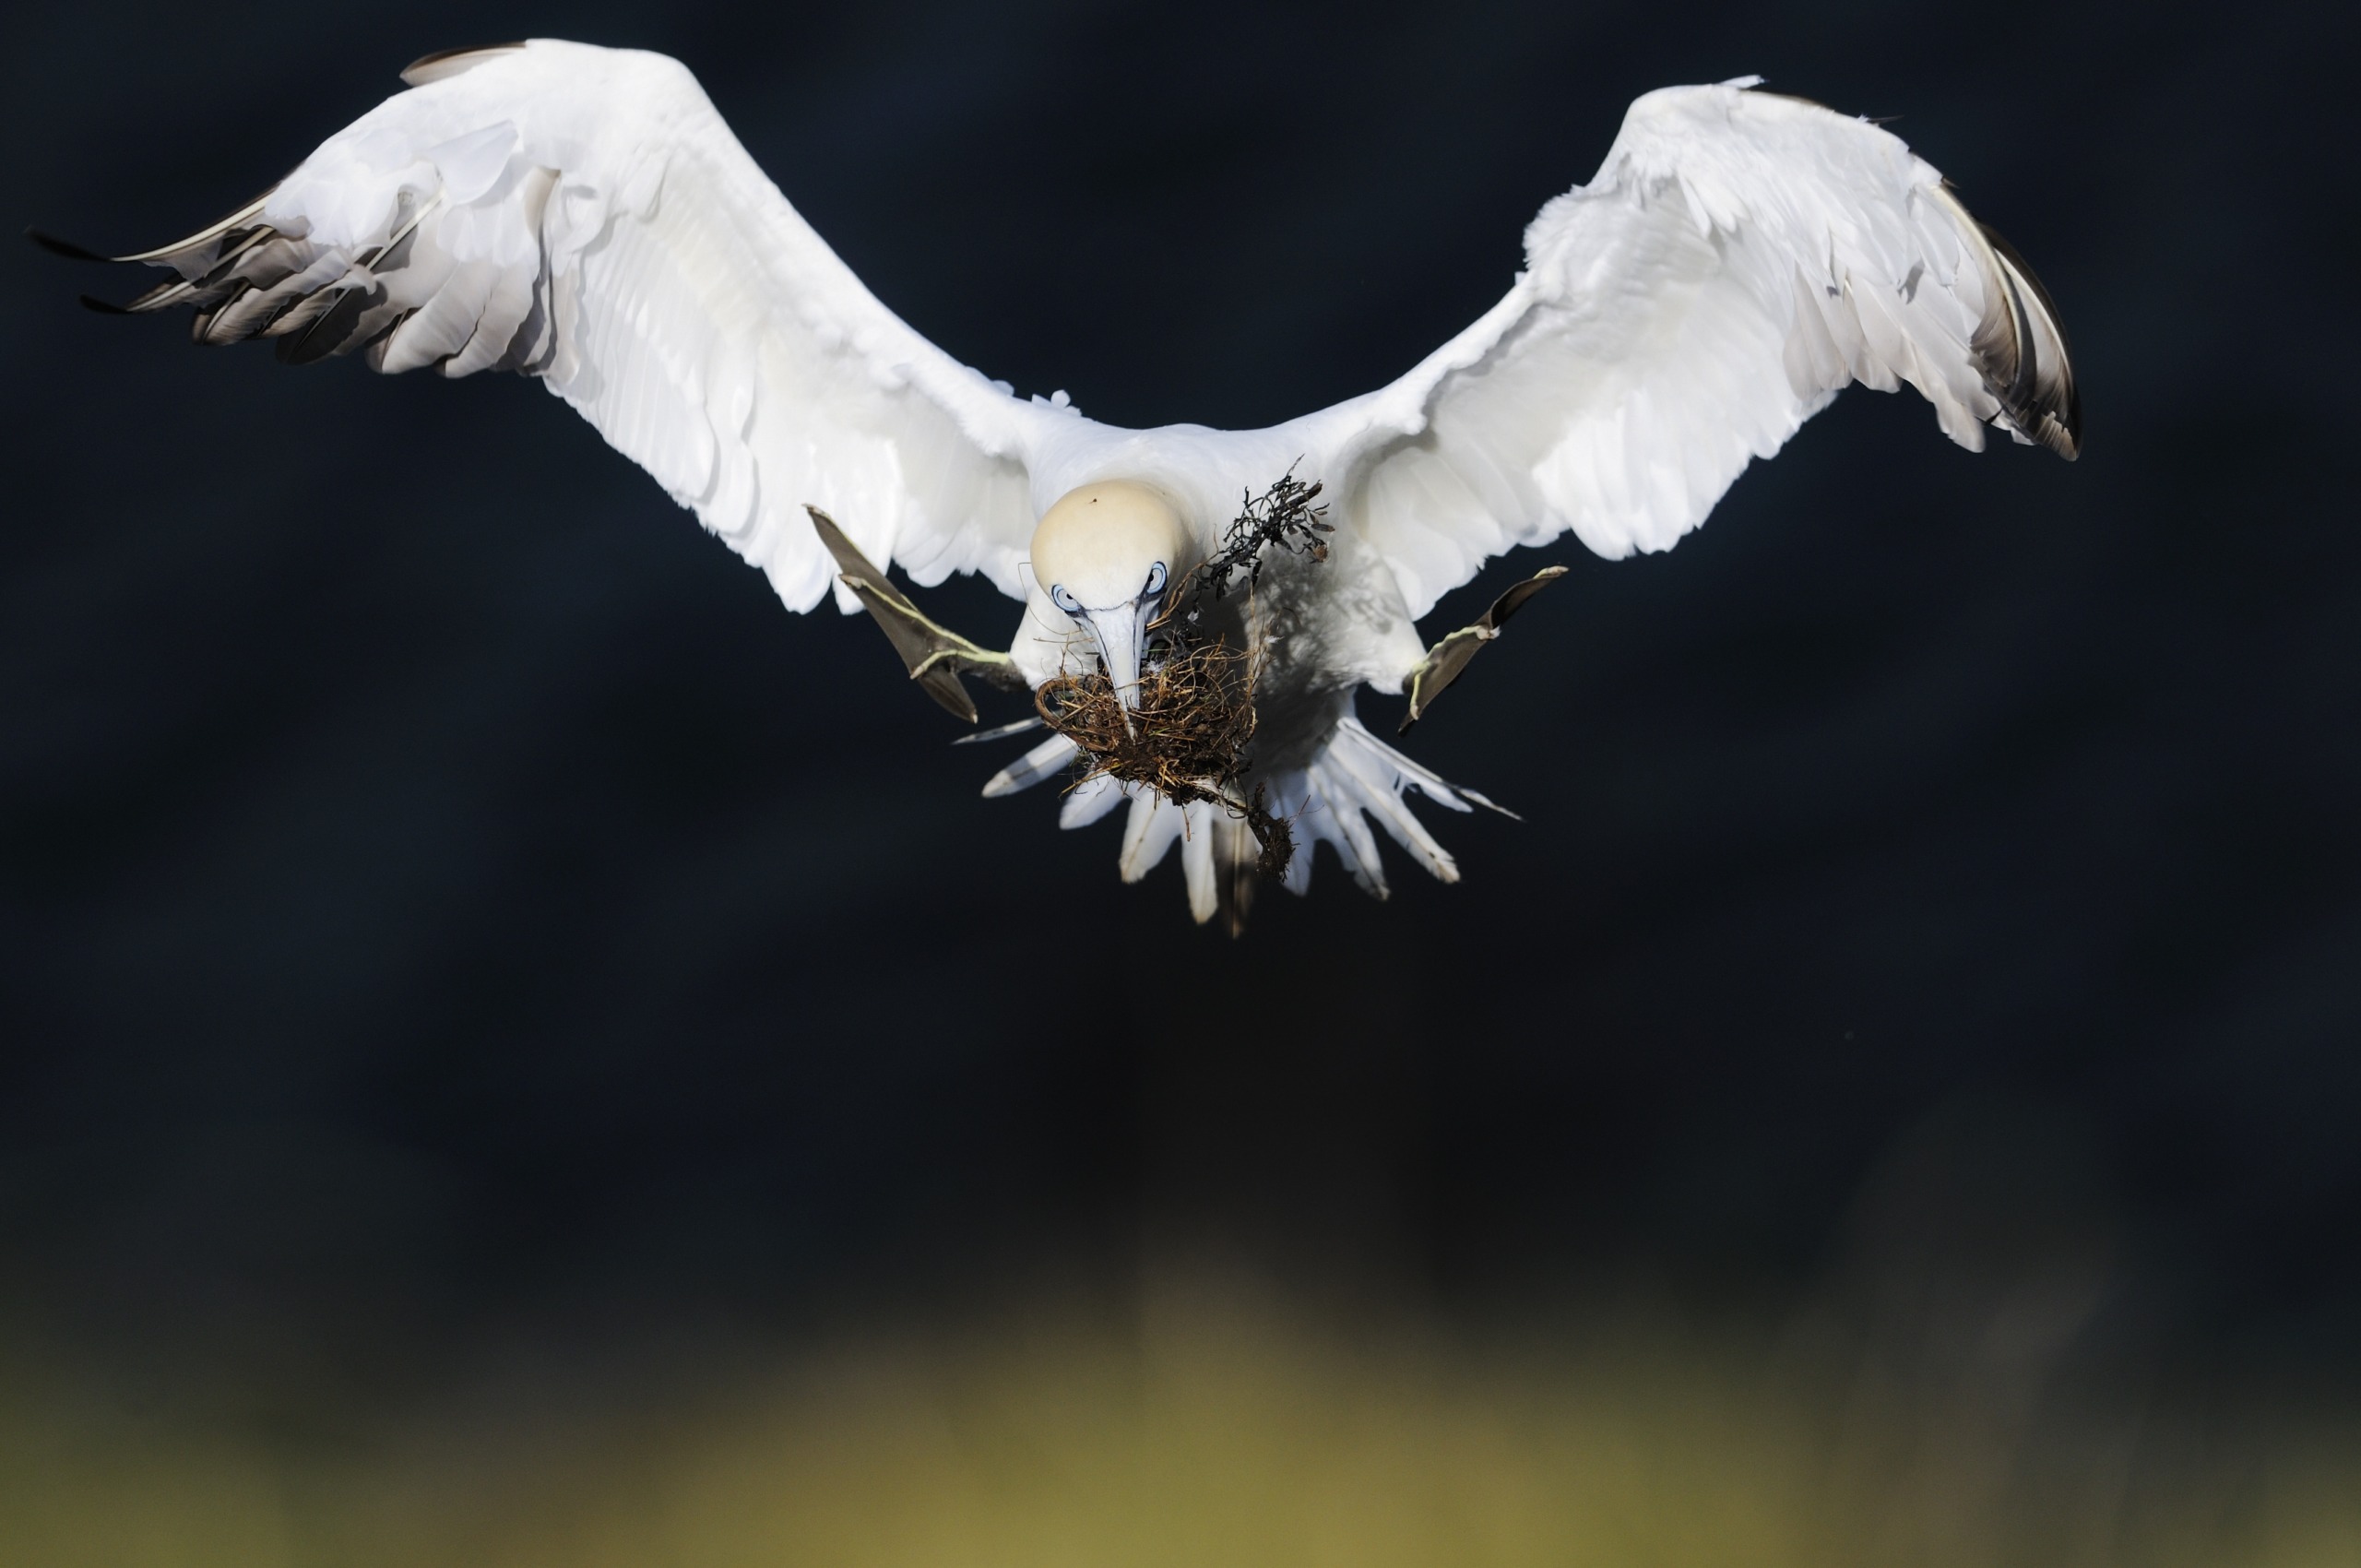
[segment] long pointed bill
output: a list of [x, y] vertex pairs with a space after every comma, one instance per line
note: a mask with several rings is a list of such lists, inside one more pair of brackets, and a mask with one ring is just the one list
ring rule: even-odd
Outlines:
[[1129, 714], [1138, 708], [1143, 624], [1141, 605], [1133, 603], [1087, 611], [1086, 618], [1097, 638], [1104, 665], [1124, 713], [1127, 731], [1130, 727]]

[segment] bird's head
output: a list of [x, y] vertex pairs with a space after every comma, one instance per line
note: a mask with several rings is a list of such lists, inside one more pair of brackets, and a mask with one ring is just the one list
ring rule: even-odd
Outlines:
[[1094, 638], [1117, 696], [1127, 711], [1138, 707], [1138, 685], [1148, 625], [1157, 613], [1169, 587], [1198, 563], [1190, 530], [1170, 501], [1157, 491], [1133, 481], [1115, 481], [1086, 485], [1064, 494], [1040, 519], [1031, 541], [1032, 570], [1052, 603]]

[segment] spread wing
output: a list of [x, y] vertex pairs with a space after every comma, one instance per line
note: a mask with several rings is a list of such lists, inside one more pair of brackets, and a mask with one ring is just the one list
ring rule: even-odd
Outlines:
[[411, 86], [329, 140], [267, 195], [198, 235], [136, 257], [181, 275], [131, 303], [138, 312], [191, 304], [200, 343], [272, 337], [293, 362], [355, 352], [386, 374], [428, 366], [453, 377], [492, 368], [537, 375], [769, 578], [793, 609], [815, 605], [835, 575], [804, 506], [831, 511], [870, 559], [931, 583], [954, 571], [979, 571], [1014, 596], [1033, 521], [1025, 459], [1042, 422], [1074, 415], [1028, 403], [948, 357], [884, 309], [753, 164], [685, 67], [663, 56], [539, 41], [421, 60], [403, 75]]
[[1296, 422], [1301, 445], [1327, 454], [1342, 514], [1389, 562], [1415, 617], [1509, 546], [1542, 543], [1569, 529], [1605, 557], [1667, 549], [1704, 517], [1750, 458], [1772, 457], [1803, 422], [1854, 380], [1889, 392], [1906, 381], [1934, 404], [1943, 432], [1976, 450], [1988, 423], [2071, 458], [2078, 449], [2079, 412], [2063, 336], [2043, 291], [2012, 252], [1969, 216], [1935, 171], [1883, 129], [1800, 101], [1748, 89], [1750, 81], [1656, 91], [1634, 102], [1598, 176], [1546, 206], [1525, 234], [1527, 267], [1501, 303], [1393, 386]]

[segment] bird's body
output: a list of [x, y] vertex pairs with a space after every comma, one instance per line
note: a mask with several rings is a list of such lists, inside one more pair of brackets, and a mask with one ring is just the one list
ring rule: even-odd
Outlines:
[[[1385, 890], [1371, 821], [1446, 881], [1454, 863], [1403, 802], [1410, 790], [1461, 811], [1472, 799], [1371, 735], [1355, 715], [1358, 689], [1394, 694], [1436, 667], [1416, 623], [1489, 556], [1572, 532], [1603, 555], [1667, 548], [1701, 520], [1750, 458], [1769, 456], [1845, 384], [1918, 387], [1952, 439], [1977, 447], [1988, 424], [2072, 456], [2077, 419], [2062, 337], [2032, 276], [1965, 214], [1931, 169], [1880, 128], [1740, 85], [1667, 89], [1638, 101], [1597, 179], [1548, 206], [1526, 234], [1526, 267], [1497, 307], [1388, 387], [1266, 430], [1122, 430], [1086, 419], [1063, 396], [1025, 398], [950, 359], [874, 300], [752, 162], [684, 68], [663, 57], [545, 41], [421, 61], [402, 92], [329, 141], [263, 198], [202, 234], [143, 256], [181, 275], [131, 307], [196, 306], [200, 342], [271, 336], [298, 362], [360, 350], [380, 371], [512, 369], [540, 377], [769, 579], [790, 608], [865, 602], [805, 516], [809, 506], [836, 518], [858, 558], [927, 584], [978, 571], [1025, 606], [1004, 661], [1029, 687], [1101, 671], [1128, 704], [1157, 619], [1230, 547], [1241, 505], [1285, 479], [1322, 487], [1328, 532], [1319, 552], [1263, 549], [1251, 588], [1196, 596], [1193, 635], [1255, 650], [1253, 744], [1215, 799], [1175, 800], [1105, 773], [1084, 778], [1060, 813], [1073, 827], [1130, 802], [1121, 871], [1135, 879], [1180, 843], [1193, 911], [1240, 910], [1257, 839], [1240, 808], [1256, 789], [1305, 845], [1284, 874], [1301, 892], [1322, 841], [1367, 890]], [[997, 794], [1067, 771], [1075, 745], [1055, 733], [992, 780]], [[1498, 627], [1491, 616], [1462, 640], [1439, 689]]]

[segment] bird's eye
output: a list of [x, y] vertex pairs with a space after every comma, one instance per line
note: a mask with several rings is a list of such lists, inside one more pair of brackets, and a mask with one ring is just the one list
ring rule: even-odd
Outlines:
[[1080, 615], [1084, 613], [1084, 609], [1077, 598], [1061, 585], [1052, 585], [1050, 594], [1053, 603], [1062, 611], [1071, 615]]
[[1167, 568], [1165, 563], [1157, 562], [1151, 565], [1141, 597], [1145, 598], [1160, 593], [1164, 588], [1167, 579]]

